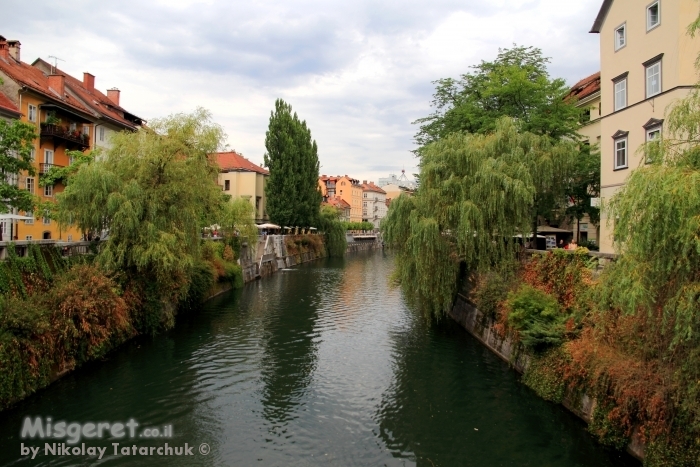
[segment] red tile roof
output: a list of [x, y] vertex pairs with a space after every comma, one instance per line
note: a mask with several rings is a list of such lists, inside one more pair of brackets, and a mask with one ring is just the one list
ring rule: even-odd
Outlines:
[[[84, 82], [64, 72], [57, 68], [54, 69], [56, 73], [65, 75], [65, 83], [67, 88], [72, 92], [84, 103], [97, 113], [122, 125], [132, 129], [136, 128], [138, 124], [131, 120], [125, 118], [125, 114], [131, 114], [115, 103], [99, 90], [95, 89], [90, 90], [84, 86]], [[37, 59], [32, 65], [33, 66], [46, 71], [51, 69], [52, 65], [41, 59]], [[139, 117], [133, 116], [136, 120], [141, 120]]]
[[363, 191], [375, 192], [383, 194], [387, 193], [381, 188], [373, 183], [374, 182], [368, 182], [370, 183], [365, 183], [362, 185], [363, 189]]
[[19, 117], [21, 114], [19, 110], [16, 106], [5, 94], [0, 91], [0, 111], [4, 111], [6, 113], [10, 113]]
[[335, 198], [329, 198], [326, 204], [339, 208], [344, 209], [351, 209], [351, 205], [342, 199], [337, 197], [333, 197]]
[[269, 175], [269, 171], [251, 162], [236, 152], [222, 152], [216, 154], [219, 167], [223, 171], [237, 171], [256, 172], [265, 175]]
[[601, 90], [601, 86], [600, 71], [581, 80], [573, 86], [565, 98], [565, 99], [576, 98], [576, 100], [581, 100]]
[[27, 64], [23, 62], [18, 62], [12, 58], [5, 59], [0, 56], [0, 70], [13, 80], [22, 85], [56, 102], [60, 102], [67, 106], [84, 114], [95, 115], [92, 111], [86, 107], [75, 98], [64, 92], [64, 96], [60, 96], [57, 91], [49, 87], [48, 78], [40, 69]]

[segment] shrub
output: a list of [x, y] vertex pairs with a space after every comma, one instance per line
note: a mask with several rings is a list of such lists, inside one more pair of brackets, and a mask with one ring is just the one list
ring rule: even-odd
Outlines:
[[565, 316], [560, 311], [560, 307], [555, 298], [533, 287], [525, 285], [516, 292], [509, 294], [507, 302], [508, 314], [508, 325], [517, 330], [524, 347], [537, 351], [553, 345], [562, 344], [565, 331]]
[[509, 283], [499, 274], [491, 272], [478, 277], [476, 287], [472, 293], [473, 300], [480, 311], [488, 318], [495, 319], [500, 305], [508, 298]]
[[241, 266], [235, 263], [229, 262], [225, 262], [224, 265], [225, 274], [223, 275], [224, 279], [232, 283], [234, 288], [241, 288], [243, 285], [243, 279], [242, 270]]
[[566, 385], [565, 380], [562, 376], [567, 368], [569, 358], [562, 347], [557, 347], [548, 350], [540, 355], [536, 354], [531, 357], [530, 363], [523, 376], [522, 382], [535, 391], [537, 395], [546, 400], [558, 403], [561, 403], [564, 397]]
[[187, 295], [181, 302], [180, 305], [183, 309], [190, 310], [201, 304], [207, 294], [217, 280], [218, 274], [215, 268], [211, 263], [204, 261], [200, 261], [193, 266], [190, 276], [190, 283]]
[[233, 248], [229, 245], [227, 243], [224, 248], [222, 256], [223, 259], [228, 262], [233, 262], [237, 259], [236, 258]]

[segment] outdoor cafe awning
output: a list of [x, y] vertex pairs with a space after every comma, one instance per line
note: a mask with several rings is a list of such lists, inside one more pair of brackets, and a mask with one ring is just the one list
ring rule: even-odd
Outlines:
[[267, 223], [263, 224], [257, 225], [257, 228], [260, 229], [280, 229], [281, 227], [277, 225], [269, 223]]
[[14, 214], [0, 214], [0, 221], [5, 220], [34, 220], [34, 218], [30, 216], [25, 216]]

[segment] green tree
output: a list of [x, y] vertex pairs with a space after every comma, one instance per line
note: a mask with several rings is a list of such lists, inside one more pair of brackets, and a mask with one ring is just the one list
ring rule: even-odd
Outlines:
[[[215, 182], [219, 169], [213, 155], [221, 145], [224, 135], [220, 127], [212, 123], [209, 112], [199, 109], [191, 114], [178, 114], [165, 118], [151, 121], [148, 127], [132, 133], [119, 133], [112, 138], [112, 146], [104, 158], [81, 166], [71, 178], [64, 192], [58, 195], [59, 218], [70, 219], [85, 231], [99, 231], [107, 228], [110, 236], [98, 255], [98, 261], [109, 270], [122, 272], [157, 284], [161, 301], [170, 302], [185, 297], [188, 289], [188, 276], [200, 255], [200, 229], [202, 225], [212, 224], [221, 211], [222, 195]], [[164, 316], [164, 324], [170, 324], [172, 316]]]
[[563, 79], [552, 79], [546, 70], [550, 59], [543, 56], [541, 49], [514, 45], [512, 49], [500, 49], [496, 60], [473, 66], [473, 72], [462, 75], [460, 79], [449, 78], [437, 80], [432, 102], [435, 112], [427, 117], [419, 119], [415, 123], [421, 126], [414, 139], [421, 147], [455, 132], [488, 134], [494, 132], [499, 118], [506, 116], [516, 119], [520, 123], [522, 131], [554, 138], [568, 137], [575, 138], [581, 111], [572, 101], [563, 99], [570, 92]]
[[[233, 200], [226, 199], [222, 204], [222, 207], [218, 222], [221, 226], [222, 233], [226, 236], [239, 236], [243, 240], [252, 245], [257, 240], [258, 230], [253, 220], [255, 211], [254, 208], [248, 200], [241, 198]], [[231, 198], [227, 194], [226, 198]]]
[[548, 137], [520, 131], [518, 124], [505, 117], [497, 122], [495, 133], [489, 135], [454, 133], [424, 148], [421, 165], [421, 187], [413, 197], [402, 196], [392, 202], [383, 226], [385, 240], [397, 250], [397, 277], [409, 297], [414, 299], [427, 312], [438, 317], [447, 312], [452, 304], [457, 285], [457, 276], [461, 263], [471, 272], [510, 267], [519, 246], [516, 235], [529, 233], [536, 192], [547, 190], [555, 181], [554, 175], [574, 157], [578, 148], [571, 141], [556, 141]]
[[0, 201], [0, 213], [7, 213], [12, 207], [22, 211], [34, 211], [35, 200], [33, 195], [15, 184], [20, 174], [26, 171], [30, 175], [35, 175], [35, 171], [32, 165], [31, 152], [36, 135], [34, 127], [28, 124], [15, 120], [9, 122], [0, 118]]
[[325, 244], [329, 257], [340, 257], [344, 256], [347, 249], [346, 229], [344, 224], [340, 219], [340, 210], [332, 206], [322, 206], [320, 212], [319, 227], [325, 236]]
[[319, 166], [317, 143], [311, 137], [311, 133], [305, 121], [300, 121], [296, 113], [292, 113], [292, 107], [279, 98], [275, 103], [275, 109], [271, 114], [265, 141], [266, 151], [263, 161], [271, 174], [266, 185], [267, 209], [272, 221], [280, 225], [305, 227], [314, 225], [318, 222], [319, 210], [322, 199], [318, 186]]
[[600, 178], [601, 174], [600, 153], [597, 145], [592, 147], [587, 144], [581, 145], [578, 157], [576, 157], [571, 169], [571, 175], [568, 180], [567, 186], [564, 188], [568, 203], [565, 214], [570, 220], [574, 219], [579, 223], [587, 214], [594, 225], [600, 223], [600, 208], [591, 205], [591, 199], [600, 196]]

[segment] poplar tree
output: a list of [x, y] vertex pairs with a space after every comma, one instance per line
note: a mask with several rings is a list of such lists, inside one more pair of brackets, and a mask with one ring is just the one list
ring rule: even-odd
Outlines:
[[275, 103], [275, 109], [271, 114], [265, 140], [266, 152], [264, 156], [264, 162], [270, 173], [265, 189], [268, 213], [272, 222], [283, 226], [298, 227], [314, 226], [318, 221], [319, 212], [322, 196], [318, 188], [319, 164], [317, 143], [311, 136], [311, 132], [304, 121], [300, 121], [296, 113], [292, 113], [292, 107], [280, 98]]

